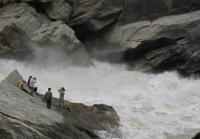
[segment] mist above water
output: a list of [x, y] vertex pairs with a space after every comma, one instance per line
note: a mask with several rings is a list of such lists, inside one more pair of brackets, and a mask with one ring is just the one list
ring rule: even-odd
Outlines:
[[[122, 139], [165, 139], [167, 134], [177, 135], [178, 134], [183, 134], [191, 130], [198, 129], [200, 128], [200, 96], [199, 89], [200, 80], [188, 79], [182, 79], [174, 72], [166, 72], [158, 75], [141, 73], [137, 71], [128, 71], [124, 65], [112, 65], [107, 63], [93, 62], [93, 66], [85, 67], [66, 65], [66, 61], [62, 61], [58, 63], [55, 62], [46, 64], [41, 64], [37, 65], [37, 62], [31, 63], [19, 62], [12, 60], [0, 60], [0, 80], [4, 79], [9, 73], [16, 69], [22, 74], [25, 79], [30, 75], [37, 77], [38, 81], [39, 93], [45, 93], [47, 89], [51, 86], [54, 97], [59, 97], [57, 90], [62, 86], [66, 87], [66, 92], [65, 99], [75, 102], [84, 103], [88, 105], [98, 103], [102, 103], [113, 106], [118, 113], [121, 119], [121, 125]], [[108, 136], [103, 137], [109, 139], [115, 138], [111, 135]]]

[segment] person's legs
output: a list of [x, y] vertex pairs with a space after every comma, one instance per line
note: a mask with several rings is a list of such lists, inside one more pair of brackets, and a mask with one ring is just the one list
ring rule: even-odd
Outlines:
[[30, 88], [31, 92], [30, 90], [30, 95], [34, 96], [33, 95], [34, 89], [33, 87]]
[[38, 88], [36, 86], [34, 89], [34, 93], [37, 95], [39, 95], [38, 91], [37, 93]]
[[49, 99], [47, 99], [47, 108], [51, 109], [49, 108], [51, 108], [51, 100]]
[[49, 108], [48, 100], [46, 100], [46, 107]]
[[51, 100], [49, 100], [49, 109], [51, 109]]
[[61, 100], [61, 106], [64, 107], [64, 97], [62, 97]]
[[60, 96], [59, 103], [60, 103], [59, 106], [62, 106], [61, 102], [62, 103], [61, 97]]

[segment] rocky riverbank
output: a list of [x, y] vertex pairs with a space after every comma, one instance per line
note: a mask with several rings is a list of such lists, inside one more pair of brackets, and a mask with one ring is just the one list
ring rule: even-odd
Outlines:
[[[174, 70], [185, 76], [200, 75], [200, 1], [198, 0], [55, 0], [0, 0], [0, 58], [31, 62], [35, 61], [45, 66], [49, 59], [53, 64], [56, 63], [70, 61], [70, 64], [77, 64], [83, 66], [89, 66], [93, 64], [91, 58], [103, 61], [126, 64], [129, 70], [137, 70], [145, 72], [152, 72], [156, 73], [165, 71]], [[119, 125], [119, 118], [113, 108], [105, 105], [95, 105], [90, 107], [80, 104], [66, 102], [66, 109], [61, 109], [54, 103], [52, 111], [46, 109], [41, 95], [32, 97], [18, 89], [13, 84], [13, 79], [9, 80], [7, 79], [0, 83], [0, 133], [0, 138], [21, 138], [25, 136], [29, 138], [100, 138], [95, 132], [97, 130], [108, 130], [107, 124], [115, 127]], [[54, 58], [60, 59], [55, 63]], [[55, 98], [54, 102], [58, 101]]]
[[55, 138], [59, 138], [64, 139], [69, 138], [76, 139], [80, 138], [89, 139], [96, 139], [100, 138], [97, 132], [106, 131], [113, 135], [116, 134], [117, 136], [117, 127], [119, 127], [119, 118], [115, 110], [110, 106], [102, 104], [96, 104], [92, 106], [87, 106], [83, 104], [79, 103], [73, 103], [66, 101], [63, 109], [59, 106], [58, 99], [54, 98], [53, 101], [53, 105], [51, 110], [47, 109], [45, 104], [43, 95], [36, 95], [35, 93], [33, 97], [20, 89], [16, 87], [16, 81], [23, 79], [21, 75], [16, 71], [14, 71], [4, 80], [0, 84], [0, 138], [4, 139], [25, 138], [34, 139]]

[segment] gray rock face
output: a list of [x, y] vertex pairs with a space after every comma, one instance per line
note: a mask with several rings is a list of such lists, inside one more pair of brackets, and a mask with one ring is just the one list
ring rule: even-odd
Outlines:
[[[24, 56], [24, 53], [30, 53], [31, 49], [27, 49], [29, 45], [49, 46], [58, 47], [67, 52], [66, 55], [69, 55], [76, 59], [79, 57], [81, 59], [75, 61], [82, 61], [82, 59], [88, 59], [89, 56], [76, 36], [77, 35], [93, 48], [93, 46], [99, 46], [94, 55], [99, 54], [95, 57], [104, 57], [105, 60], [112, 59], [121, 62], [126, 61], [131, 62], [132, 67], [140, 69], [143, 66], [145, 70], [154, 69], [166, 69], [166, 67], [177, 69], [181, 72], [186, 74], [190, 74], [198, 72], [197, 65], [191, 67], [190, 63], [197, 63], [198, 59], [198, 51], [194, 52], [199, 47], [199, 16], [200, 0], [111, 0], [61, 0], [57, 1], [47, 0], [27, 0], [26, 2], [5, 0], [0, 3], [11, 3], [9, 4], [1, 4], [0, 13], [0, 52], [2, 57], [8, 53], [17, 57]], [[98, 37], [86, 38], [95, 32]], [[83, 52], [86, 57], [81, 57]], [[70, 54], [76, 51], [76, 54]], [[174, 65], [171, 63], [177, 63]], [[28, 4], [28, 2], [33, 2]]]
[[[33, 32], [39, 28], [43, 23], [49, 21], [38, 14], [36, 12], [32, 7], [28, 6], [28, 4], [24, 3], [20, 3], [18, 4], [10, 4], [0, 9], [0, 18], [1, 22], [0, 23], [0, 27], [1, 33], [3, 37], [3, 40], [7, 40], [7, 42], [5, 45], [6, 47], [11, 48], [23, 47], [28, 41], [28, 37], [30, 41], [30, 39], [32, 36]], [[11, 41], [18, 42], [13, 44], [13, 42]], [[19, 32], [23, 32], [23, 34], [21, 33]], [[24, 43], [24, 45], [21, 44]]]
[[199, 6], [200, 4], [199, 0], [192, 0], [190, 1], [186, 0], [180, 1], [182, 0], [123, 0], [119, 1], [119, 0], [115, 1], [111, 0], [103, 0], [99, 1], [95, 0], [79, 0], [75, 1], [69, 0], [67, 1], [73, 5], [73, 14], [71, 22], [70, 20], [70, 25], [74, 26], [76, 31], [79, 33], [82, 32], [89, 30], [90, 31], [96, 31], [101, 29], [109, 25], [115, 21], [117, 21], [117, 24], [126, 24], [134, 22], [140, 20], [144, 20], [148, 19], [152, 20], [165, 15], [176, 14], [178, 14], [195, 10], [200, 8]]
[[[119, 119], [115, 111], [110, 107], [105, 105], [100, 107], [105, 109], [102, 109], [94, 107], [88, 107], [81, 104], [75, 104], [67, 102], [66, 108], [61, 108], [57, 105], [58, 101], [57, 99], [53, 100], [53, 106], [51, 110], [47, 109], [45, 102], [42, 101], [43, 97], [39, 95], [30, 96], [15, 86], [15, 82], [23, 79], [21, 75], [16, 71], [12, 72], [5, 80], [0, 83], [0, 133], [1, 131], [0, 137], [4, 139], [14, 138], [19, 139], [23, 138], [38, 139], [48, 139], [57, 138], [64, 139], [68, 138], [73, 139], [81, 138], [88, 139], [96, 139], [100, 138], [94, 133], [94, 130], [105, 130], [103, 125], [114, 123], [119, 125], [118, 122]], [[109, 117], [111, 122], [109, 122], [107, 117], [108, 113], [110, 113]], [[88, 119], [89, 116], [92, 119]], [[117, 118], [113, 117], [116, 116]]]
[[83, 30], [83, 32], [92, 31], [97, 31], [109, 25], [115, 21], [118, 17], [123, 6], [123, 0], [82, 0], [78, 0], [76, 1], [72, 1], [73, 5], [73, 14], [72, 19], [69, 23], [70, 25], [75, 27], [75, 30], [81, 33]]
[[[2, 21], [0, 24], [0, 27], [3, 28], [7, 25], [12, 23], [13, 24], [14, 24], [20, 29], [24, 31], [29, 37], [37, 42], [37, 40], [41, 41], [43, 38], [43, 40], [46, 39], [41, 37], [48, 37], [44, 35], [49, 35], [50, 37], [51, 35], [50, 40], [59, 41], [60, 38], [61, 40], [61, 36], [66, 37], [66, 39], [77, 42], [79, 42], [76, 37], [72, 29], [65, 24], [61, 22], [50, 22], [47, 18], [42, 15], [38, 14], [35, 9], [24, 3], [21, 3], [17, 4], [11, 4], [0, 9], [0, 17]], [[35, 39], [35, 35], [38, 35], [38, 38], [41, 38], [39, 39]], [[42, 33], [40, 32], [43, 32], [43, 35], [41, 35]], [[49, 32], [46, 31], [49, 30]]]
[[0, 53], [3, 53], [8, 51], [25, 45], [23, 40], [26, 39], [22, 36], [24, 36], [24, 34], [16, 25], [11, 23], [12, 24], [8, 24], [4, 26], [4, 27], [0, 29]]
[[7, 4], [7, 3], [20, 2], [18, 1], [23, 2], [39, 2], [44, 3], [52, 1], [53, 0], [0, 0], [0, 3]]
[[[10, 53], [11, 53], [17, 57], [24, 56], [25, 53], [30, 53], [31, 50], [26, 47], [32, 44], [42, 46], [56, 46], [66, 50], [75, 51], [77, 48], [84, 49], [80, 42], [75, 36], [84, 37], [93, 32], [97, 32], [104, 29], [106, 31], [106, 27], [108, 27], [116, 22], [118, 26], [129, 23], [129, 25], [120, 26], [114, 28], [115, 32], [111, 31], [106, 39], [109, 45], [111, 39], [119, 41], [121, 40], [126, 41], [127, 37], [136, 31], [137, 33], [125, 43], [125, 47], [122, 47], [120, 51], [124, 51], [122, 49], [137, 47], [140, 43], [137, 39], [151, 40], [155, 39], [153, 35], [154, 35], [164, 28], [159, 22], [158, 25], [151, 24], [151, 21], [146, 20], [137, 24], [135, 21], [147, 19], [153, 19], [165, 15], [177, 13], [181, 13], [183, 12], [178, 12], [180, 9], [186, 12], [191, 10], [198, 9], [199, 1], [197, 0], [186, 1], [186, 0], [181, 1], [169, 0], [144, 0], [140, 1], [136, 0], [99, 0], [78, 0], [74, 1], [70, 0], [61, 0], [57, 1], [47, 0], [35, 0], [13, 1], [5, 0], [1, 3], [11, 3], [3, 5], [0, 9], [0, 47], [1, 57]], [[198, 32], [192, 31], [196, 36], [194, 41], [198, 43]], [[123, 46], [119, 42], [114, 43], [111, 41], [111, 45]], [[171, 19], [167, 20], [167, 24], [171, 24]], [[196, 19], [195, 14], [190, 20]], [[75, 31], [75, 32], [67, 25], [68, 23]], [[111, 34], [120, 33], [112, 37]], [[30, 4], [24, 3], [26, 2], [33, 2]], [[170, 26], [163, 23], [163, 26]], [[136, 29], [134, 32], [132, 28]], [[130, 26], [132, 29], [128, 29]], [[138, 28], [141, 31], [137, 31]], [[135, 39], [137, 41], [131, 41]], [[113, 55], [115, 59], [114, 53]], [[118, 31], [123, 30], [125, 31]]]
[[[152, 40], [157, 39], [162, 37], [171, 38], [171, 39], [175, 38], [175, 39], [186, 36], [190, 34], [192, 35], [194, 34], [189, 32], [195, 29], [193, 29], [189, 30], [184, 27], [187, 27], [191, 25], [189, 24], [196, 24], [198, 25], [199, 20], [200, 20], [199, 16], [200, 12], [198, 11], [186, 14], [172, 16], [168, 16], [160, 18], [151, 22], [147, 20], [146, 21], [136, 22], [127, 25], [121, 26], [117, 26], [111, 30], [111, 32], [106, 33], [105, 39], [108, 41], [106, 42], [120, 44], [127, 48], [129, 43], [132, 44], [136, 44], [134, 47], [134, 45], [130, 45], [130, 48], [135, 48], [136, 45], [137, 47], [139, 42], [139, 44], [142, 42], [146, 40]], [[193, 26], [196, 27], [198, 27], [197, 26]], [[197, 33], [196, 34], [198, 37]]]
[[[185, 75], [189, 75], [199, 73], [199, 68], [198, 64], [199, 58], [199, 43], [198, 39], [200, 35], [198, 32], [199, 28], [200, 19], [198, 15], [200, 15], [200, 11], [190, 13], [159, 18], [151, 22], [146, 20], [147, 21], [142, 21], [136, 22], [126, 25], [121, 26], [117, 26], [113, 28], [109, 31], [104, 34], [104, 38], [100, 40], [102, 43], [104, 40], [105, 44], [110, 51], [108, 54], [108, 59], [112, 59], [113, 55], [119, 57], [116, 57], [117, 61], [127, 61], [130, 65], [130, 69], [135, 69], [147, 71], [151, 70], [156, 71], [161, 71], [165, 70], [176, 69]], [[99, 40], [98, 42], [93, 41], [92, 45], [98, 44]], [[102, 38], [102, 36], [98, 37]], [[115, 49], [112, 48], [115, 47]]]
[[156, 14], [160, 14], [166, 12], [168, 9], [167, 4], [166, 6], [165, 0], [126, 0], [126, 4], [124, 9], [120, 20], [121, 24], [130, 23], [139, 19], [155, 15]]
[[43, 45], [48, 44], [48, 45], [51, 44], [63, 47], [68, 47], [65, 49], [72, 49], [76, 46], [80, 45], [81, 43], [76, 37], [74, 31], [69, 27], [67, 25], [60, 21], [54, 21], [56, 22], [52, 22], [49, 24], [43, 24], [39, 29], [34, 32], [32, 36], [32, 40], [33, 40], [38, 43]]
[[[1, 19], [0, 26], [0, 50], [2, 54], [7, 53], [1, 56], [12, 54], [10, 57], [16, 56], [17, 58], [21, 57], [25, 58], [27, 54], [31, 52], [28, 48], [37, 46], [42, 47], [46, 46], [47, 47], [51, 46], [52, 47], [57, 47], [64, 50], [67, 56], [68, 51], [74, 51], [79, 50], [79, 48], [83, 50], [86, 59], [88, 60], [88, 56], [86, 51], [82, 48], [81, 42], [77, 38], [73, 30], [62, 21], [51, 21], [46, 17], [42, 14], [38, 13], [34, 8], [25, 3], [16, 3], [14, 4], [9, 4], [5, 6], [0, 9], [0, 21]], [[77, 59], [78, 61], [78, 56]]]
[[17, 86], [17, 82], [20, 81], [24, 80], [23, 79], [23, 78], [16, 69], [15, 71], [14, 71], [7, 76], [5, 80], [7, 81], [5, 82], [8, 82], [15, 86]]
[[154, 19], [161, 16], [172, 14], [178, 14], [191, 11], [199, 8], [200, 2], [199, 0], [176, 0], [125, 0], [125, 6], [123, 10], [122, 14], [119, 20], [120, 25], [121, 24], [125, 24], [140, 20], [149, 19]]
[[39, 28], [41, 24], [42, 21], [43, 23], [43, 19], [41, 22], [41, 19], [39, 15], [37, 14], [35, 10], [26, 4], [25, 3], [21, 3], [19, 4], [10, 4], [0, 9], [0, 20], [1, 18], [0, 28], [2, 29], [7, 25], [11, 24], [15, 24], [18, 28], [24, 31], [26, 31], [26, 33], [31, 35], [32, 31], [33, 32]]
[[72, 12], [72, 8], [69, 4], [64, 1], [66, 0], [56, 0], [58, 1], [53, 1], [50, 3], [45, 4], [42, 6], [43, 8], [46, 12], [49, 18], [56, 20], [61, 20], [65, 22], [67, 22], [71, 16]]

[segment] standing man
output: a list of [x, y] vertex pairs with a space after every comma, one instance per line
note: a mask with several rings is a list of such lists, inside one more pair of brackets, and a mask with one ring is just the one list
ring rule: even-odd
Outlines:
[[47, 104], [47, 108], [50, 109], [51, 109], [51, 107], [52, 95], [51, 88], [48, 88], [48, 90], [45, 94], [45, 96], [44, 96]]
[[64, 99], [65, 91], [64, 87], [61, 87], [58, 91], [60, 94], [60, 106], [63, 107], [64, 107]]

